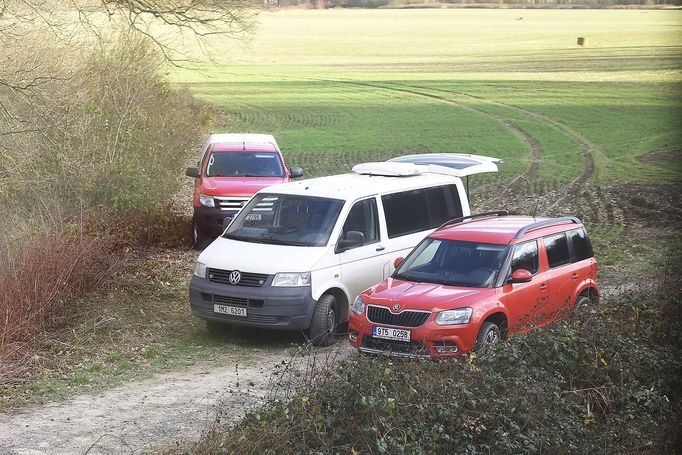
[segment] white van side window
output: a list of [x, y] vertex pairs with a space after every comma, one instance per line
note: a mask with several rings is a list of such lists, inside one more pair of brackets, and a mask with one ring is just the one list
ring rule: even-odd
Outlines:
[[448, 220], [462, 216], [462, 208], [459, 193], [456, 185], [453, 184], [388, 194], [381, 197], [384, 209], [389, 239], [438, 227]]
[[344, 239], [349, 231], [356, 231], [361, 232], [364, 236], [364, 245], [366, 245], [379, 242], [380, 238], [377, 207], [375, 198], [370, 198], [356, 202], [351, 209], [343, 226], [342, 231], [341, 238]]

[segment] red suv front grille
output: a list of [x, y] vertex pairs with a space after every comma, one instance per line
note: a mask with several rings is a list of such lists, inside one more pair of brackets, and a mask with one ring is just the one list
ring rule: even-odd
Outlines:
[[431, 312], [427, 311], [406, 310], [397, 314], [391, 313], [387, 307], [380, 306], [368, 305], [367, 314], [367, 321], [378, 324], [385, 324], [395, 326], [408, 327], [412, 328], [421, 326], [426, 322], [431, 314]]

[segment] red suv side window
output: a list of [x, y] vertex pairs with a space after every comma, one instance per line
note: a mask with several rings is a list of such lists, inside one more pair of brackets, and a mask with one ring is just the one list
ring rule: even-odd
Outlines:
[[554, 268], [566, 264], [570, 263], [570, 256], [567, 237], [564, 233], [563, 233], [543, 238], [544, 245], [545, 247], [550, 268]]
[[592, 247], [584, 229], [576, 229], [568, 232], [568, 235], [571, 241], [573, 253], [573, 262], [576, 262], [593, 257]]
[[521, 269], [527, 270], [533, 275], [537, 273], [539, 266], [537, 241], [533, 240], [533, 241], [517, 244], [514, 249], [511, 266], [511, 272]]

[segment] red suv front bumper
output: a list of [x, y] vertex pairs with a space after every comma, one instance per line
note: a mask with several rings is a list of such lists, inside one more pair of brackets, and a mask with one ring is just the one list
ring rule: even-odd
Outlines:
[[[434, 322], [435, 315], [431, 315], [425, 323], [418, 327], [401, 327], [369, 322], [364, 314], [360, 316], [352, 312], [349, 319], [348, 334], [349, 342], [361, 352], [376, 354], [383, 353], [401, 357], [431, 358], [444, 358], [458, 356], [472, 350], [475, 344], [478, 333], [478, 326], [472, 323], [456, 325], [439, 325]], [[410, 330], [410, 341], [396, 341], [377, 338], [372, 335], [373, 326], [387, 327], [406, 330]]]

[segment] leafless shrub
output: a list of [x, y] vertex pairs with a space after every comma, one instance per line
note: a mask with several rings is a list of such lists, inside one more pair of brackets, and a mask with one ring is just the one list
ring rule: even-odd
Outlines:
[[66, 316], [72, 315], [76, 310], [74, 301], [85, 293], [98, 288], [118, 260], [114, 250], [114, 240], [110, 238], [96, 238], [78, 233], [55, 232], [36, 238], [28, 238], [0, 256], [0, 325], [0, 364], [9, 365], [8, 360], [22, 355], [36, 335], [63, 322]]

